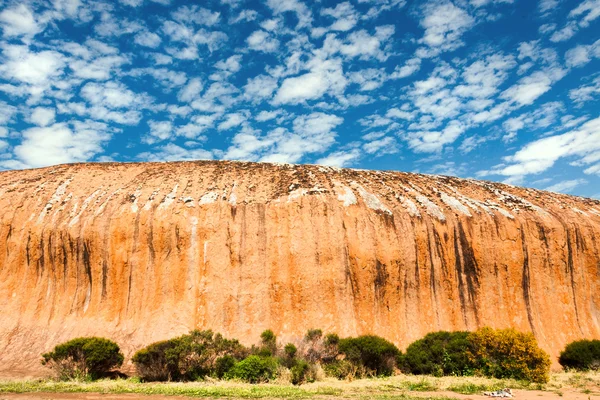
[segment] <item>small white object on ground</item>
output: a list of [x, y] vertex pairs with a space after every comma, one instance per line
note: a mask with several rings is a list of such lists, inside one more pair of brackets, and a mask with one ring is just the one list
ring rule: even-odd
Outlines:
[[511, 389], [507, 388], [505, 388], [500, 390], [491, 392], [484, 392], [485, 396], [501, 398], [511, 398], [515, 397]]

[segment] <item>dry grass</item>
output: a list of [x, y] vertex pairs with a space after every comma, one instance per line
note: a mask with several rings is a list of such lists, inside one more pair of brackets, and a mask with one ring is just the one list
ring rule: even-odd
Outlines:
[[532, 384], [511, 380], [503, 380], [475, 377], [442, 377], [399, 375], [387, 378], [362, 379], [351, 381], [341, 381], [330, 378], [297, 387], [293, 386], [281, 379], [269, 384], [254, 385], [232, 381], [210, 381], [182, 383], [139, 383], [136, 379], [120, 380], [105, 380], [93, 382], [57, 382], [48, 380], [0, 381], [0, 393], [50, 392], [61, 393], [84, 392], [121, 394], [126, 393], [172, 395], [203, 397], [294, 399], [309, 398], [331, 398], [364, 399], [368, 398], [409, 400], [419, 398], [445, 399], [444, 393], [453, 392], [466, 395], [477, 394], [506, 387], [525, 390], [541, 390], [558, 394], [569, 390], [587, 394], [600, 393], [600, 373], [585, 373], [565, 372], [552, 374], [550, 382], [544, 385]]

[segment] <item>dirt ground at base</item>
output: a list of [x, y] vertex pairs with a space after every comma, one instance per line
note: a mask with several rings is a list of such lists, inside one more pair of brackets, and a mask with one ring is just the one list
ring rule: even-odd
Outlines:
[[[182, 396], [148, 395], [132, 394], [113, 394], [91, 393], [26, 393], [22, 394], [0, 394], [0, 400], [117, 400], [121, 399], [126, 400], [170, 400], [185, 399], [190, 397]], [[567, 390], [558, 392], [519, 390], [513, 390], [515, 400], [587, 400], [600, 399], [600, 393], [593, 393], [587, 394], [573, 390]], [[427, 398], [438, 398], [443, 397], [460, 400], [489, 400], [492, 398], [482, 395], [467, 395], [446, 391], [438, 391], [434, 392], [409, 392], [387, 393], [387, 396], [401, 395], [404, 394], [412, 397]], [[341, 396], [314, 396], [315, 399], [347, 398], [342, 394]], [[368, 394], [359, 397], [363, 399], [370, 398]], [[379, 396], [377, 394], [373, 394], [374, 398]]]

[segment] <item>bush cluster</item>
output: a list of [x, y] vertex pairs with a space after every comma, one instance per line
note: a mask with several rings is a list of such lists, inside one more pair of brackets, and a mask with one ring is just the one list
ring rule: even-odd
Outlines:
[[[325, 334], [319, 329], [310, 329], [300, 341], [280, 346], [273, 331], [267, 330], [261, 334], [259, 345], [247, 348], [238, 341], [209, 330], [195, 330], [185, 335], [151, 344], [135, 353], [132, 359], [141, 380], [148, 381], [190, 381], [211, 377], [221, 379], [237, 379], [252, 383], [268, 382], [278, 376], [288, 376], [291, 383], [298, 385], [319, 379], [323, 374], [340, 379], [352, 379], [367, 376], [388, 376], [400, 370], [406, 373], [436, 375], [481, 375], [498, 378], [510, 378], [542, 383], [548, 381], [550, 357], [539, 347], [532, 333], [522, 333], [512, 329], [495, 330], [490, 328], [482, 328], [474, 332], [433, 332], [410, 344], [404, 354], [392, 343], [375, 335], [341, 338], [335, 334]], [[42, 363], [54, 369], [61, 379], [89, 378], [94, 379], [105, 376], [113, 369], [122, 365], [123, 357], [117, 344], [107, 339], [91, 337], [74, 339], [58, 346], [52, 352], [44, 354]], [[572, 343], [561, 353], [560, 362], [565, 368], [596, 369], [600, 366], [600, 340], [585, 340]]]
[[118, 345], [112, 341], [104, 338], [92, 337], [85, 338], [77, 338], [56, 346], [52, 352], [42, 354], [42, 364], [47, 366], [54, 370], [59, 379], [63, 380], [78, 379], [97, 379], [108, 375], [111, 370], [122, 365], [124, 358]]
[[560, 365], [567, 369], [573, 369], [582, 371], [589, 370], [600, 370], [600, 340], [580, 340], [569, 343], [561, 353], [560, 352], [559, 361]]
[[535, 338], [532, 333], [519, 332], [514, 329], [500, 329], [482, 328], [468, 335], [473, 349], [470, 356], [476, 372], [485, 376], [497, 378], [510, 378], [545, 384], [549, 379], [549, 372], [551, 363], [549, 355], [539, 347]]
[[207, 376], [222, 377], [240, 360], [244, 359], [248, 354], [248, 350], [236, 340], [226, 339], [220, 334], [207, 330], [203, 331], [195, 330], [186, 335], [164, 341], [154, 343], [134, 354], [132, 360], [135, 365], [141, 379], [147, 381], [170, 381], [174, 380], [183, 381], [198, 380]]
[[408, 347], [402, 361], [402, 369], [413, 374], [424, 374], [437, 376], [452, 375], [471, 375], [473, 372], [473, 365], [471, 364], [469, 356], [471, 348], [470, 341], [468, 340], [469, 332], [461, 332], [463, 331], [451, 332], [441, 331], [428, 334], [423, 338], [412, 343]]
[[485, 327], [473, 332], [439, 332], [431, 333], [409, 345], [402, 361], [402, 369], [406, 372], [416, 374], [430, 374], [438, 376], [447, 375], [480, 375], [497, 378], [510, 378], [541, 383], [547, 382], [549, 378], [550, 358], [538, 345], [532, 333], [519, 332], [513, 329], [501, 329], [497, 330]]

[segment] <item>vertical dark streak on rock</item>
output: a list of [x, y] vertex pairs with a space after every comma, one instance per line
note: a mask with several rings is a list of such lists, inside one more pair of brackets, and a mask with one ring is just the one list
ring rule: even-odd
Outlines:
[[7, 259], [10, 255], [10, 248], [8, 243], [10, 239], [12, 236], [12, 225], [13, 224], [9, 225], [8, 233], [7, 234], [5, 240], [6, 257]]
[[29, 268], [31, 261], [30, 248], [31, 236], [29, 232], [28, 235], [26, 247], [26, 259], [27, 265]]
[[90, 287], [90, 294], [93, 287], [92, 274], [90, 252], [90, 246], [88, 242], [84, 240], [83, 243], [83, 254], [82, 252], [83, 263], [88, 280], [88, 283]]
[[570, 230], [565, 226], [566, 231], [567, 245], [568, 256], [567, 261], [567, 266], [570, 279], [573, 304], [575, 310], [575, 314], [579, 330], [583, 333], [580, 319], [576, 295], [575, 290], [575, 284], [574, 269], [573, 251], [571, 239], [570, 234]]
[[536, 329], [534, 323], [531, 301], [530, 286], [530, 276], [529, 257], [527, 244], [524, 231], [524, 227], [521, 223], [520, 232], [521, 230], [521, 239], [522, 245], [523, 259], [522, 288], [525, 305], [529, 324], [532, 332], [537, 337]]
[[[128, 314], [129, 307], [131, 296], [131, 290], [134, 268], [136, 264], [129, 259], [129, 267], [128, 286], [127, 295], [126, 308], [125, 313]], [[137, 247], [139, 239], [139, 222], [140, 214], [138, 213], [136, 214], [133, 240], [132, 259], [135, 259], [137, 255]]]
[[44, 236], [44, 230], [41, 231], [40, 238], [39, 246], [40, 256], [36, 264], [36, 273], [38, 274], [38, 278], [39, 278], [44, 274], [45, 268], [45, 257]]
[[389, 275], [386, 268], [386, 265], [380, 262], [377, 258], [375, 261], [375, 270], [374, 285], [375, 297], [378, 304], [384, 300], [386, 291], [386, 286]]
[[[479, 278], [478, 264], [472, 247], [467, 237], [461, 222], [457, 220], [457, 229], [455, 229], [455, 234], [456, 266], [457, 271], [459, 274], [459, 295], [461, 299], [461, 307], [463, 307], [463, 316], [466, 322], [467, 311], [466, 308], [467, 304], [467, 300], [474, 315], [477, 326], [479, 326], [479, 316], [477, 304], [477, 297], [480, 285]], [[466, 288], [468, 299], [465, 299], [465, 283], [463, 279], [466, 279]]]
[[63, 238], [61, 233], [61, 243], [63, 263], [63, 290], [66, 290], [67, 286], [67, 280], [68, 262], [68, 258], [67, 251], [65, 243], [65, 238]]

